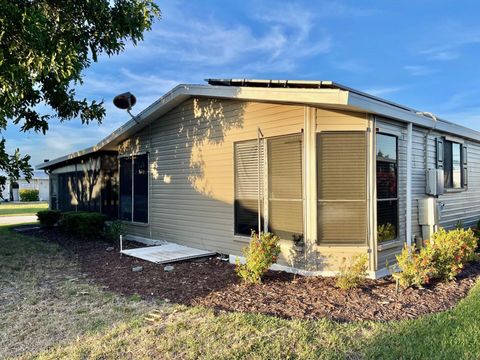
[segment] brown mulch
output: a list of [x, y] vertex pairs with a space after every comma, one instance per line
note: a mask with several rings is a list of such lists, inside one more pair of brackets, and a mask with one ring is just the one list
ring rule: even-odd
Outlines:
[[[408, 288], [396, 295], [394, 282], [389, 278], [377, 280], [368, 280], [363, 287], [347, 291], [337, 289], [334, 285], [334, 279], [325, 277], [308, 277], [273, 271], [268, 272], [261, 285], [248, 285], [241, 283], [234, 270], [234, 266], [217, 257], [179, 262], [173, 264], [174, 270], [170, 272], [164, 271], [164, 265], [159, 265], [124, 255], [120, 257], [118, 246], [102, 241], [80, 241], [67, 237], [55, 229], [49, 230], [31, 230], [23, 233], [58, 243], [73, 253], [80, 263], [81, 269], [93, 281], [108, 290], [128, 295], [138, 294], [147, 299], [156, 299], [176, 303], [205, 306], [220, 311], [254, 312], [288, 318], [310, 319], [327, 318], [342, 322], [365, 320], [384, 321], [418, 317], [427, 314], [447, 310], [456, 305], [460, 299], [464, 298], [480, 276], [480, 263], [469, 264], [454, 282], [442, 283], [434, 283], [423, 289]], [[143, 270], [139, 272], [131, 271], [134, 266], [142, 266]], [[114, 247], [114, 251], [105, 251], [110, 246]], [[128, 247], [139, 246], [131, 242]]]

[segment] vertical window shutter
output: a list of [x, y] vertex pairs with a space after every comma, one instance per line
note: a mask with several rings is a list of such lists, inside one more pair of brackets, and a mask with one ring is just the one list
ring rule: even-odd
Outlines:
[[436, 140], [436, 168], [439, 169], [443, 169], [444, 167], [444, 141], [442, 137], [437, 137]]
[[303, 234], [303, 220], [302, 147], [302, 135], [298, 134], [269, 139], [267, 144], [268, 160], [268, 174], [269, 184], [268, 188], [269, 196], [269, 210], [268, 214], [269, 230], [285, 240], [293, 240]]
[[466, 144], [465, 143], [462, 147], [462, 167], [463, 177], [462, 182], [463, 180], [463, 186], [467, 186], [468, 184], [468, 148]]
[[367, 168], [366, 145], [366, 132], [322, 132], [317, 135], [317, 183], [318, 205], [318, 243], [323, 244], [362, 245], [367, 242], [367, 212], [366, 191], [367, 187], [366, 180]]
[[[235, 174], [235, 233], [249, 236], [252, 230], [258, 231], [258, 195], [263, 200], [264, 158], [264, 149], [263, 142], [261, 140], [259, 152], [257, 140], [235, 143], [234, 148]], [[260, 155], [260, 170], [258, 166], [259, 159]], [[259, 186], [259, 175], [260, 177], [260, 189]], [[260, 206], [263, 207], [263, 201]]]

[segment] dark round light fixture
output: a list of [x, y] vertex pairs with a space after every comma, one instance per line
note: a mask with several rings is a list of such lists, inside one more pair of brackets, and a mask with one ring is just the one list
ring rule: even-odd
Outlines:
[[131, 110], [131, 109], [136, 103], [136, 98], [133, 94], [129, 92], [125, 92], [116, 96], [113, 100], [114, 105], [118, 108], [120, 109], [127, 110]]

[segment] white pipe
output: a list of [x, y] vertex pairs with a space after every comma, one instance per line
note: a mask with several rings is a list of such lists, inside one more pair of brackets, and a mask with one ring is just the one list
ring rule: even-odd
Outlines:
[[261, 132], [260, 127], [258, 127], [257, 136], [257, 156], [258, 164], [257, 162], [258, 167], [257, 172], [258, 176], [257, 191], [257, 196], [258, 218], [258, 234], [260, 237], [261, 229], [261, 170], [260, 172], [261, 161], [260, 157], [261, 151], [260, 144], [261, 146]]
[[413, 123], [408, 123], [407, 130], [407, 168], [406, 191], [406, 242], [408, 246], [412, 246], [412, 147], [413, 127]]
[[123, 251], [123, 235], [120, 235], [120, 253], [124, 252]]

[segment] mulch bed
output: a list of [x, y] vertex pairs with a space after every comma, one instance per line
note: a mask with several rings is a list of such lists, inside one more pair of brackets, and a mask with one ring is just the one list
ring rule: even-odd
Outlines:
[[[78, 258], [82, 271], [93, 281], [108, 290], [127, 295], [138, 294], [147, 299], [157, 299], [180, 304], [205, 306], [220, 311], [254, 312], [288, 318], [310, 319], [327, 318], [342, 322], [365, 320], [384, 321], [418, 317], [427, 314], [447, 310], [456, 305], [460, 299], [464, 298], [480, 276], [480, 263], [469, 264], [454, 282], [442, 283], [434, 283], [423, 289], [405, 289], [396, 295], [394, 282], [389, 278], [377, 280], [369, 280], [363, 287], [347, 291], [337, 289], [334, 285], [334, 279], [325, 277], [308, 277], [273, 271], [268, 272], [261, 285], [246, 285], [241, 282], [234, 271], [234, 266], [217, 257], [179, 262], [173, 264], [174, 270], [170, 272], [164, 271], [164, 265], [159, 265], [124, 255], [120, 257], [118, 246], [101, 241], [81, 241], [65, 236], [56, 229], [24, 231], [25, 234], [58, 243], [69, 250]], [[143, 270], [139, 272], [131, 271], [134, 266], [142, 266]], [[105, 251], [110, 246], [114, 246], [114, 251]], [[128, 247], [139, 246], [132, 242]]]

